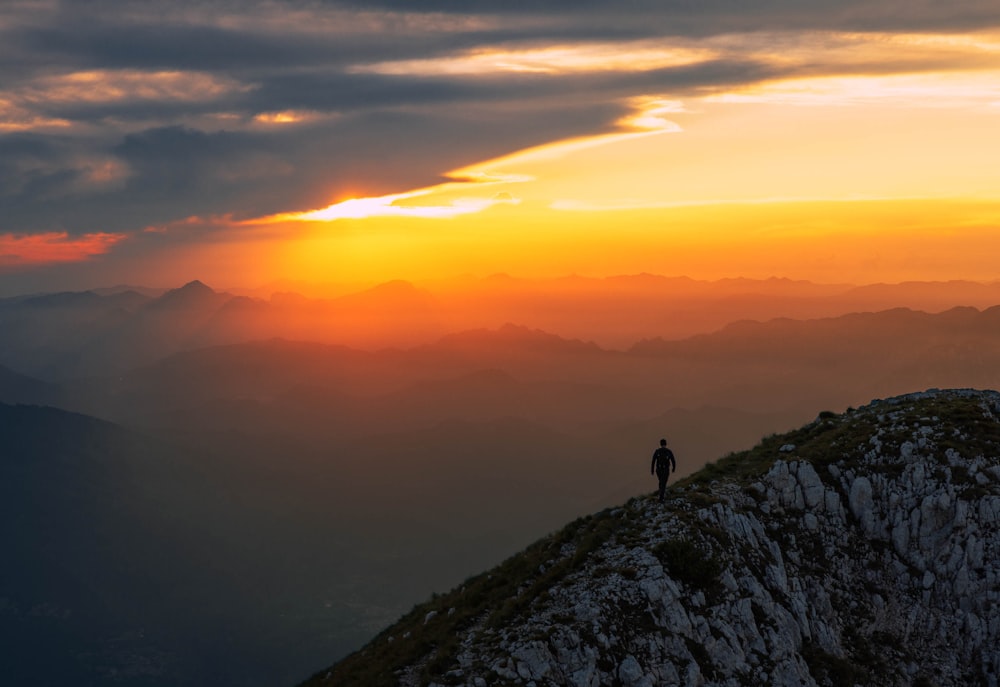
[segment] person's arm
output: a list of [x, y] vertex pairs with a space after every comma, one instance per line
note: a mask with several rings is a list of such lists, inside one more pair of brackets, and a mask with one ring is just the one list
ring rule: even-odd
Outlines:
[[674, 455], [672, 451], [671, 450], [669, 456], [672, 469], [672, 472], [676, 472], [676, 460]]
[[657, 453], [655, 450], [652, 457], [651, 470], [651, 474], [654, 474], [657, 461]]

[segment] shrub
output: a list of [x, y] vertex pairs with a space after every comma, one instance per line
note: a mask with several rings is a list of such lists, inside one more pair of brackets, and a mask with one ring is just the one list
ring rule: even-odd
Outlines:
[[654, 552], [670, 575], [677, 580], [694, 588], [704, 591], [708, 591], [718, 584], [723, 567], [719, 560], [713, 555], [704, 553], [701, 549], [692, 542], [686, 539], [677, 538], [663, 542], [657, 546]]

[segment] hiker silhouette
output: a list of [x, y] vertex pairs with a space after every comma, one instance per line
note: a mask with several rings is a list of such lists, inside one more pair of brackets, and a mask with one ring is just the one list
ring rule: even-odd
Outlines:
[[655, 450], [652, 457], [651, 470], [651, 474], [655, 473], [658, 477], [659, 483], [658, 499], [661, 504], [664, 501], [665, 491], [670, 472], [676, 472], [676, 461], [673, 452], [668, 448], [666, 439], [661, 439], [659, 448]]

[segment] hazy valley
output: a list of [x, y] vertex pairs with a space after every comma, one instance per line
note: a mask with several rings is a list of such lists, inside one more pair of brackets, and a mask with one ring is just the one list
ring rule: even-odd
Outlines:
[[[52, 675], [86, 684], [290, 684], [361, 644], [415, 603], [500, 560], [563, 523], [654, 489], [647, 460], [662, 434], [679, 457], [679, 477], [762, 437], [871, 400], [931, 387], [997, 387], [1000, 379], [1000, 288], [972, 283], [834, 286], [780, 280], [703, 282], [646, 276], [601, 280], [573, 279], [536, 282], [503, 277], [419, 288], [402, 282], [339, 297], [276, 294], [269, 298], [218, 292], [197, 281], [171, 291], [123, 288], [0, 300], [0, 399], [4, 421], [5, 535], [24, 564], [9, 572], [0, 595], [5, 636], [21, 638], [11, 662], [28, 676], [57, 636], [73, 659], [51, 663]], [[72, 414], [12, 404], [57, 407]]]

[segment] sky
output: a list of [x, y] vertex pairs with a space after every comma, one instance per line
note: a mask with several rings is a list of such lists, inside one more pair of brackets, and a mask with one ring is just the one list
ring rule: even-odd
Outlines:
[[544, 1], [246, 1], [4, 0], [0, 10], [0, 295], [113, 285], [175, 286], [196, 278], [216, 286], [258, 286], [280, 279], [352, 284], [503, 273], [529, 277], [653, 273], [704, 278], [777, 276], [838, 283], [1000, 278], [1000, 5], [994, 0], [760, 0], [749, 4], [718, 0]]

